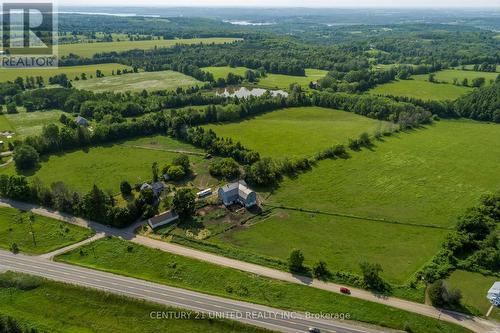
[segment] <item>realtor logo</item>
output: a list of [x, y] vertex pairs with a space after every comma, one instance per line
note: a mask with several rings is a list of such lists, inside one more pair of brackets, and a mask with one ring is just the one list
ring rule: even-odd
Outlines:
[[2, 2], [0, 6], [2, 34], [0, 54], [1, 60], [0, 67], [15, 68], [50, 67], [57, 67], [57, 16], [52, 2]]

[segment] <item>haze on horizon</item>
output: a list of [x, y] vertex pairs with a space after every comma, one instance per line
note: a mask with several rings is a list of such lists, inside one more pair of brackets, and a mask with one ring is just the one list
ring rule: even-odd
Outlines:
[[58, 0], [59, 6], [100, 7], [108, 6], [125, 7], [226, 7], [284, 7], [337, 8], [335, 7], [344, 8], [481, 8], [492, 7], [500, 9], [500, 0], [425, 0], [411, 1], [381, 0], [359, 0], [354, 2], [351, 0], [315, 0], [311, 1], [303, 0], [275, 0], [271, 2], [264, 0], [192, 0], [188, 3], [180, 0], [167, 1], [155, 0], [148, 0], [144, 1], [138, 0], [127, 1], [125, 6], [123, 0]]

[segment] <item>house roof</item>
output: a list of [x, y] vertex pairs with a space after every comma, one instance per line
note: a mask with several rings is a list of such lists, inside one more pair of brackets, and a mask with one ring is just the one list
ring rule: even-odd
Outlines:
[[154, 229], [154, 226], [159, 225], [165, 222], [166, 221], [171, 221], [175, 220], [179, 218], [178, 214], [171, 210], [158, 215], [153, 217], [148, 220], [148, 222]]
[[161, 182], [156, 182], [151, 185], [151, 186], [153, 190], [160, 190], [164, 189], [165, 185]]
[[141, 192], [142, 191], [146, 189], [152, 189], [152, 186], [148, 183], [144, 183], [140, 188]]
[[231, 196], [237, 196], [245, 200], [246, 200], [251, 193], [253, 193], [253, 191], [249, 188], [244, 180], [240, 180], [239, 182], [230, 183], [225, 185], [221, 188], [226, 195]]
[[83, 117], [79, 116], [75, 119], [75, 122], [80, 125], [84, 125], [88, 124], [88, 120]]
[[488, 294], [489, 295], [499, 295], [500, 293], [500, 280], [499, 282], [495, 282], [491, 288], [489, 289]]

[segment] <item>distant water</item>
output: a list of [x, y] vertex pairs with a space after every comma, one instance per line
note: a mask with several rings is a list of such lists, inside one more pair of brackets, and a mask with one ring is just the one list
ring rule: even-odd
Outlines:
[[244, 87], [237, 88], [239, 89], [227, 88], [216, 92], [216, 95], [220, 96], [229, 97], [247, 98], [251, 96], [259, 97], [265, 94], [263, 93], [269, 92], [273, 97], [279, 96], [288, 97], [288, 92], [281, 90], [270, 90], [259, 88], [251, 88], [251, 89]]
[[108, 16], [129, 17], [133, 17], [137, 16], [146, 17], [158, 18], [162, 16], [158, 15], [149, 15], [143, 14], [145, 15], [140, 15], [133, 13], [116, 13], [96, 12], [92, 12], [72, 11], [60, 11], [57, 13], [62, 14], [69, 14], [90, 15], [97, 15]]
[[276, 23], [268, 22], [254, 22], [242, 20], [223, 20], [223, 22], [228, 23], [235, 25], [248, 26], [266, 26], [275, 24]]

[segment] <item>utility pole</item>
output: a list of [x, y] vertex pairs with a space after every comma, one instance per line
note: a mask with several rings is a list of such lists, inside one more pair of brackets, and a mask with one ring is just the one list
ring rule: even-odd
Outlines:
[[35, 247], [37, 246], [36, 242], [35, 233], [33, 227], [34, 220], [35, 218], [33, 214], [33, 213], [30, 212], [28, 216], [28, 220], [30, 228], [30, 234], [31, 232], [33, 242]]

